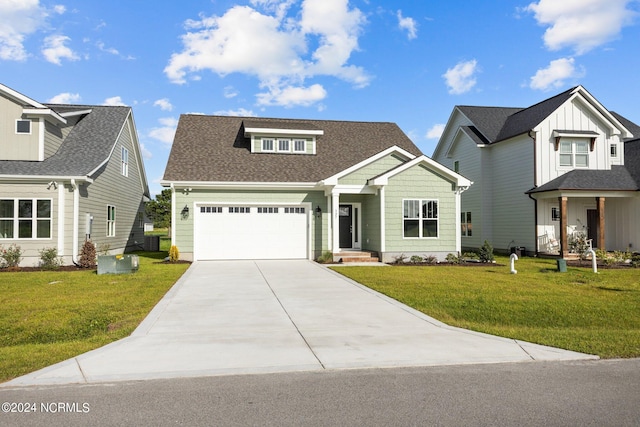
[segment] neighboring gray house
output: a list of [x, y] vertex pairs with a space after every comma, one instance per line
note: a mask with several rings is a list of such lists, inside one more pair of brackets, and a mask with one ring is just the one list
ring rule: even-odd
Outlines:
[[172, 243], [178, 247], [181, 257], [188, 260], [314, 258], [330, 250], [336, 260], [360, 260], [363, 256], [388, 262], [400, 255], [432, 255], [441, 259], [460, 250], [460, 194], [472, 184], [469, 180], [426, 157], [394, 123], [386, 123], [229, 117], [196, 115], [181, 115], [162, 184], [172, 189]]
[[608, 110], [580, 85], [526, 108], [455, 106], [433, 155], [434, 159], [473, 180], [475, 185], [462, 196], [461, 230], [463, 248], [476, 248], [488, 239], [496, 249], [507, 250], [515, 246], [524, 247], [528, 254], [545, 253], [567, 256], [572, 249], [571, 241], [584, 234], [590, 247], [611, 250], [636, 250], [640, 245], [640, 166], [635, 142], [624, 142], [640, 135], [640, 129], [631, 122]]
[[120, 106], [68, 105], [42, 104], [0, 83], [0, 246], [19, 245], [23, 251], [23, 266], [37, 265], [39, 261], [39, 250], [55, 247], [66, 265], [77, 261], [81, 247], [86, 239], [90, 239], [99, 248], [115, 253], [141, 248], [144, 241], [143, 223], [144, 203], [150, 197], [131, 107]]

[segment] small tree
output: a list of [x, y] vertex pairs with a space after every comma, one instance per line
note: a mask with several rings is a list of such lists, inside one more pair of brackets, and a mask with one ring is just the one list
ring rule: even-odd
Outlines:
[[483, 245], [480, 249], [478, 254], [481, 262], [486, 263], [495, 261], [494, 260], [493, 248], [492, 246], [487, 240], [485, 240]]
[[96, 248], [94, 244], [90, 240], [86, 240], [83, 245], [81, 250], [81, 254], [79, 260], [78, 265], [83, 268], [94, 268], [96, 265]]
[[178, 246], [173, 245], [170, 247], [169, 254], [169, 261], [172, 262], [177, 262], [179, 259], [179, 251], [177, 247]]
[[145, 205], [145, 212], [148, 217], [154, 221], [154, 227], [161, 228], [168, 228], [170, 231], [171, 223], [171, 189], [164, 189], [161, 193], [156, 195], [155, 200], [148, 201]]

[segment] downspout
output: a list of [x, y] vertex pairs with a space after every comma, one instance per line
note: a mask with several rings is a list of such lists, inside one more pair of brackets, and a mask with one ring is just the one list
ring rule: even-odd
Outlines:
[[[533, 143], [533, 166], [534, 170], [533, 177], [533, 188], [537, 188], [537, 155], [536, 138], [535, 133], [533, 129], [528, 131], [528, 136], [532, 139]], [[537, 199], [533, 198], [530, 192], [528, 196], [534, 203], [534, 230], [533, 228], [534, 237], [533, 241], [535, 244], [535, 256], [537, 257], [539, 252], [538, 243], [538, 234], [537, 230], [538, 224], [538, 212]]]
[[171, 194], [171, 222], [170, 226], [171, 234], [171, 246], [176, 245], [176, 218], [175, 213], [176, 209], [175, 192], [175, 187], [173, 183], [170, 184]]
[[78, 185], [75, 180], [76, 179], [71, 179], [71, 187], [73, 190], [73, 220], [72, 253], [72, 262], [76, 265], [78, 257], [78, 252], [79, 220], [79, 189]]

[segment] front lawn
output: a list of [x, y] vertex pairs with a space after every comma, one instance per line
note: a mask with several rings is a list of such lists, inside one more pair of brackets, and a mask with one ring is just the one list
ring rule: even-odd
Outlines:
[[140, 259], [140, 269], [133, 274], [97, 275], [95, 270], [26, 272], [0, 272], [0, 382], [22, 375], [72, 357], [130, 335], [154, 306], [186, 270], [190, 264], [169, 264], [160, 262], [167, 256], [167, 252], [138, 252]]
[[473, 266], [395, 266], [386, 268], [374, 267], [338, 267], [336, 271], [450, 325], [501, 336], [597, 355], [604, 358], [625, 357], [640, 357], [640, 268], [601, 269], [595, 275], [590, 268], [590, 262], [585, 262], [585, 268], [568, 267], [567, 273], [557, 273], [555, 260], [524, 257], [516, 263], [517, 274], [510, 274], [509, 258], [497, 257], [499, 265]]

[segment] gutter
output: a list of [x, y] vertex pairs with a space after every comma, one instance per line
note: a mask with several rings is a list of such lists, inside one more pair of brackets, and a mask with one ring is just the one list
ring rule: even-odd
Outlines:
[[[535, 249], [535, 256], [538, 256], [539, 253], [538, 242], [537, 228], [538, 224], [538, 212], [537, 199], [533, 198], [531, 192], [527, 192], [528, 197], [534, 202], [534, 227], [533, 231], [534, 235]], [[536, 138], [535, 133], [532, 128], [527, 134], [533, 141], [534, 170], [533, 179], [533, 189], [537, 188], [537, 153]]]

